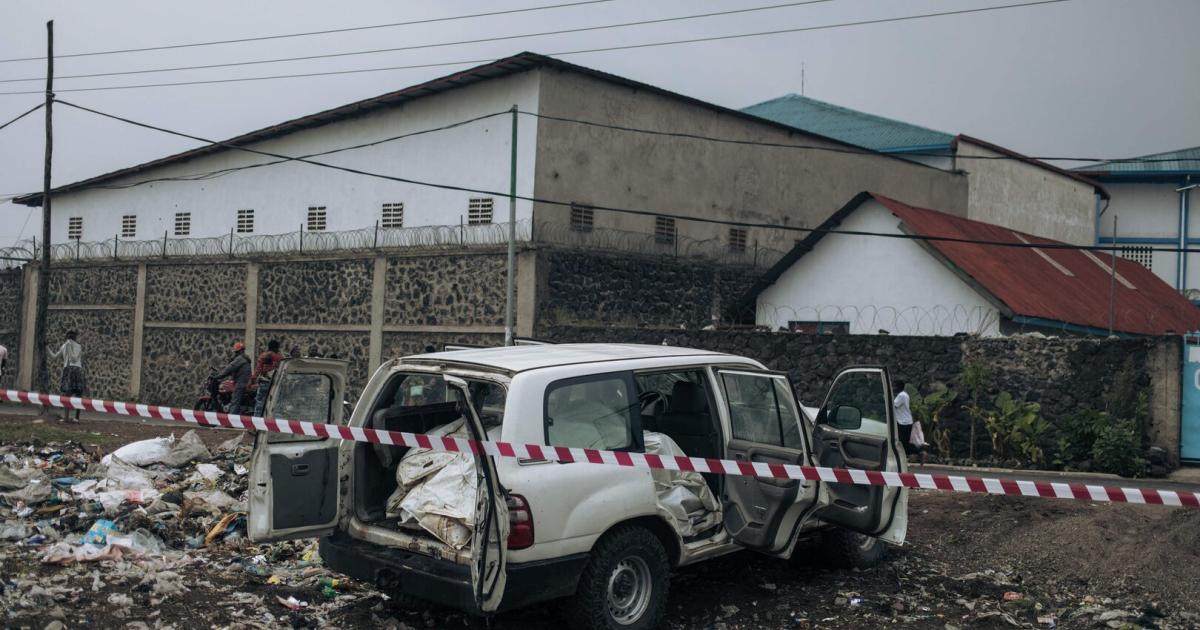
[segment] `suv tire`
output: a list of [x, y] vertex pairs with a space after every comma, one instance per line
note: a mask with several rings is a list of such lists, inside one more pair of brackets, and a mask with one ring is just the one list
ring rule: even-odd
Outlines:
[[882, 563], [886, 554], [886, 544], [876, 538], [841, 528], [833, 528], [822, 533], [825, 548], [830, 554], [830, 560], [838, 566], [850, 568], [863, 569], [872, 568]]
[[670, 565], [665, 549], [657, 537], [645, 528], [634, 526], [621, 526], [604, 535], [593, 548], [588, 562], [581, 575], [574, 597], [569, 600], [566, 609], [572, 627], [593, 630], [639, 630], [655, 628], [661, 624], [666, 610]]

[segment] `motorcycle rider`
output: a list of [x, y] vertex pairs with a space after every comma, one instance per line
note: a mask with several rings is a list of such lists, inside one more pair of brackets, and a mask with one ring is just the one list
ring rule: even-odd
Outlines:
[[239, 414], [243, 411], [242, 399], [251, 375], [251, 363], [245, 352], [245, 345], [241, 342], [235, 342], [232, 347], [233, 359], [216, 377], [217, 384], [228, 377], [233, 378], [235, 386], [227, 413], [232, 414]]

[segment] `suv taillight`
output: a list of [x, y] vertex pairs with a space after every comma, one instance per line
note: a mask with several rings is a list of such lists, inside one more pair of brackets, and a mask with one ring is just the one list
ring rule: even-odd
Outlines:
[[529, 504], [523, 496], [512, 494], [507, 497], [506, 501], [509, 513], [510, 529], [510, 534], [507, 541], [507, 548], [511, 550], [524, 549], [534, 545], [534, 524], [531, 510]]

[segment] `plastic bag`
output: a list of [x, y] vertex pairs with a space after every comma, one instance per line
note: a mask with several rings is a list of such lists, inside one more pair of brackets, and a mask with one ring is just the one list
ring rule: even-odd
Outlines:
[[148, 439], [127, 444], [117, 449], [112, 453], [101, 459], [102, 464], [109, 465], [114, 457], [135, 466], [142, 466], [160, 462], [171, 450], [175, 440], [173, 436]]
[[[104, 473], [105, 479], [112, 481], [116, 488], [125, 489], [151, 489], [155, 486], [154, 481], [149, 472], [130, 464], [114, 454], [111, 458]], [[72, 486], [73, 490], [79, 486]]]
[[212, 458], [211, 454], [194, 430], [190, 430], [183, 435], [160, 461], [165, 464], [172, 467], [179, 467], [193, 460], [206, 461]]
[[103, 545], [107, 542], [109, 535], [117, 532], [116, 526], [113, 521], [105, 519], [100, 519], [94, 522], [81, 539], [81, 543]]
[[920, 421], [913, 422], [913, 427], [909, 442], [912, 445], [919, 448], [923, 447], [927, 445], [923, 431], [923, 429]]

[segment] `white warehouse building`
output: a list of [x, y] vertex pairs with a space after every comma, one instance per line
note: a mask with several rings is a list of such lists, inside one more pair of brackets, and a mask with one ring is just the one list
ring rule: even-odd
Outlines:
[[[878, 153], [783, 124], [537, 54], [523, 53], [417, 85], [241, 135], [233, 138], [53, 189], [52, 242], [96, 243], [174, 239], [342, 231], [363, 229], [484, 224], [508, 222], [514, 105], [517, 109], [516, 195], [551, 200], [555, 204], [517, 200], [516, 215], [522, 240], [552, 241], [595, 229], [652, 238], [669, 250], [680, 239], [740, 251], [787, 251], [795, 238], [791, 232], [683, 220], [603, 210], [590, 205], [662, 211], [678, 216], [817, 226], [858, 190], [871, 189], [951, 212], [966, 213], [968, 190], [965, 176]], [[236, 150], [238, 146], [288, 157], [303, 157], [345, 168], [452, 187], [445, 188], [367, 176]], [[40, 206], [40, 192], [16, 198], [18, 204]], [[805, 145], [804, 151], [777, 147], [781, 142]], [[716, 142], [688, 136], [702, 135], [734, 141]], [[680, 135], [649, 134], [643, 130], [666, 131]]]

